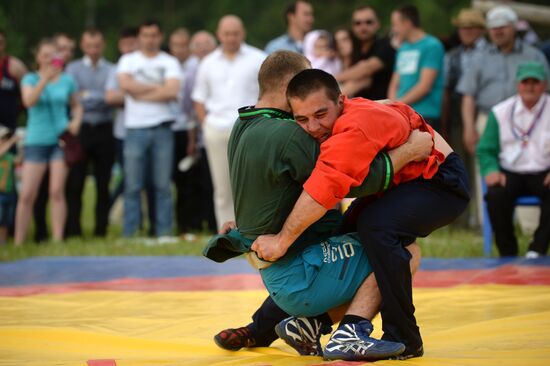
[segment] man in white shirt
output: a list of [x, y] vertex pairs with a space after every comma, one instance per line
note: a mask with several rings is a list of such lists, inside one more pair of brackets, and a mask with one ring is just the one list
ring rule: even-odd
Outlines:
[[[125, 125], [127, 133], [124, 145], [124, 173], [125, 177], [124, 208], [124, 236], [132, 236], [138, 232], [140, 221], [140, 195], [147, 174], [152, 176], [155, 193], [155, 205], [156, 233], [157, 237], [169, 236], [172, 232], [172, 210], [171, 183], [173, 152], [173, 133], [171, 127], [175, 118], [171, 102], [176, 100], [180, 91], [181, 67], [177, 59], [160, 50], [163, 37], [159, 23], [153, 20], [145, 22], [140, 26], [138, 36], [139, 50], [122, 56], [119, 62], [117, 71], [120, 88], [125, 94]], [[149, 166], [152, 171], [146, 171]]]
[[220, 47], [204, 58], [200, 65], [192, 95], [198, 120], [202, 126], [204, 134], [204, 141], [213, 182], [215, 214], [218, 227], [227, 221], [234, 221], [234, 213], [227, 156], [227, 146], [232, 127], [238, 115], [238, 108], [249, 105], [253, 105], [256, 101], [259, 93], [257, 75], [262, 62], [266, 58], [265, 52], [244, 43], [245, 31], [241, 19], [233, 15], [226, 15], [218, 22], [217, 36], [220, 42]]
[[537, 195], [541, 201], [541, 213], [538, 227], [530, 244], [526, 257], [533, 258], [546, 255], [550, 241], [550, 95], [545, 93], [548, 83], [548, 77], [543, 63], [532, 61], [519, 64], [517, 72], [517, 94], [503, 101], [492, 108], [487, 121], [487, 125], [477, 147], [477, 154], [482, 174], [488, 187], [486, 199], [497, 246], [501, 256], [518, 256], [518, 244], [514, 232], [513, 217], [515, 201], [520, 195]]
[[[117, 108], [116, 115], [113, 127], [113, 135], [115, 139], [115, 159], [123, 173], [124, 162], [123, 155], [124, 140], [126, 135], [126, 130], [124, 120], [124, 103], [125, 95], [121, 90], [118, 82], [117, 71], [116, 67], [111, 70], [106, 82], [105, 99], [108, 104]], [[126, 27], [121, 30], [118, 41], [118, 49], [121, 55], [136, 51], [138, 48], [137, 38], [138, 28], [130, 27]], [[112, 210], [114, 203], [124, 191], [124, 174], [121, 174], [122, 179], [119, 179], [111, 194], [110, 201], [110, 210]], [[154, 203], [154, 191], [151, 177], [146, 177], [147, 207], [153, 207]], [[149, 224], [148, 233], [153, 236], [155, 232], [155, 219], [154, 210], [147, 210], [149, 218]]]

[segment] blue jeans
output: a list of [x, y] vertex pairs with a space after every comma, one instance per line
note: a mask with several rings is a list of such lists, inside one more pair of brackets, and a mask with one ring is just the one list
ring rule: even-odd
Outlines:
[[146, 174], [152, 179], [155, 201], [156, 236], [172, 235], [172, 212], [173, 206], [171, 194], [171, 182], [174, 138], [169, 122], [155, 127], [138, 129], [128, 129], [124, 145], [124, 174], [125, 178], [124, 193], [124, 236], [131, 236], [136, 234], [140, 226], [141, 210], [141, 192], [145, 187], [145, 180]]

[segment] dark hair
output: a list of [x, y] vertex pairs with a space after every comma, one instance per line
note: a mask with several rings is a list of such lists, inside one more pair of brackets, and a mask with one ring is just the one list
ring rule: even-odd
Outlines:
[[92, 37], [100, 36], [100, 37], [104, 38], [104, 36], [102, 32], [98, 29], [94, 27], [87, 27], [83, 32], [81, 37], [85, 36], [83, 35], [88, 35]]
[[162, 28], [160, 23], [158, 20], [154, 19], [150, 18], [152, 19], [146, 19], [139, 25], [138, 34], [140, 30], [141, 32], [141, 28], [145, 27], [156, 26], [162, 33]]
[[[362, 52], [361, 50], [362, 46], [361, 41], [357, 38], [353, 32], [353, 31], [346, 27], [338, 27], [333, 33], [333, 39], [337, 32], [344, 31], [347, 33], [351, 40], [352, 44], [351, 65], [352, 65], [358, 62], [362, 59]], [[336, 45], [336, 41], [335, 39], [335, 43]]]
[[352, 14], [359, 11], [368, 10], [372, 11], [375, 15], [377, 19], [379, 18], [378, 15], [377, 11], [371, 6], [367, 5], [359, 5], [361, 6], [357, 6], [353, 11]]
[[398, 12], [401, 16], [403, 18], [410, 21], [413, 25], [414, 27], [419, 28], [420, 28], [420, 15], [418, 10], [416, 6], [412, 5], [404, 5], [399, 7], [394, 11]]
[[[35, 57], [36, 57], [38, 53], [43, 46], [47, 45], [51, 46], [55, 48], [56, 47], [55, 42], [52, 38], [44, 38], [40, 40], [37, 45], [32, 48], [32, 52]], [[37, 69], [38, 69], [38, 65], [35, 63], [33, 66]]]
[[45, 45], [50, 45], [55, 47], [55, 41], [51, 38], [46, 38], [48, 37], [44, 38], [43, 38], [34, 46], [33, 51], [34, 55], [36, 56], [41, 47]]
[[59, 33], [55, 33], [52, 37], [52, 40], [56, 42], [57, 42], [58, 39], [62, 37], [66, 38], [74, 42], [74, 40], [71, 36], [66, 33], [62, 32], [57, 32]]
[[288, 4], [285, 8], [284, 17], [285, 22], [288, 26], [288, 16], [291, 14], [295, 14], [296, 12], [297, 4], [301, 2], [302, 3], [311, 4], [307, 1], [303, 0], [299, 0]]
[[328, 98], [336, 103], [341, 93], [338, 83], [332, 75], [320, 69], [308, 69], [300, 72], [293, 77], [289, 83], [287, 88], [286, 95], [287, 99], [298, 98], [302, 100], [306, 99], [309, 95], [322, 89], [324, 89]]
[[301, 54], [291, 51], [281, 50], [273, 53], [266, 58], [262, 64], [258, 73], [259, 91], [259, 96], [261, 97], [268, 91], [278, 89], [283, 83], [287, 83], [289, 79], [301, 71], [310, 67], [310, 64], [307, 58]]
[[129, 38], [133, 38], [137, 37], [138, 33], [138, 28], [134, 27], [123, 27], [119, 33], [119, 39]]

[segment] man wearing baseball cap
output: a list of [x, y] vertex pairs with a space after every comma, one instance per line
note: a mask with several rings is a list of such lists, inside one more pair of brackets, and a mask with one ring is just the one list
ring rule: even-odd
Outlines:
[[[499, 6], [490, 10], [486, 16], [486, 25], [492, 44], [484, 50], [476, 52], [472, 60], [471, 66], [460, 79], [457, 90], [462, 96], [463, 143], [468, 153], [474, 155], [479, 136], [484, 130], [488, 114], [495, 105], [516, 93], [515, 75], [519, 64], [528, 61], [537, 61], [542, 63], [548, 75], [548, 64], [541, 51], [529, 45], [516, 36], [516, 30], [515, 25], [518, 19], [517, 14], [508, 6]], [[476, 202], [479, 214], [482, 203], [481, 191], [479, 186], [474, 189], [476, 193]], [[470, 168], [473, 174], [472, 182], [480, 182], [479, 170], [472, 164]]]
[[462, 110], [464, 126], [464, 142], [468, 151], [473, 154], [478, 139], [478, 135], [475, 128], [475, 113], [476, 109], [486, 115], [491, 108], [499, 102], [515, 94], [515, 85], [514, 76], [519, 64], [525, 61], [539, 61], [543, 63], [547, 73], [549, 68], [543, 54], [538, 50], [527, 44], [517, 37], [515, 25], [518, 19], [517, 14], [508, 6], [499, 6], [490, 10], [486, 16], [486, 24], [492, 44], [486, 51], [479, 52], [474, 59], [470, 68], [459, 82], [458, 90], [463, 96], [463, 103]]
[[[484, 16], [482, 12], [476, 9], [469, 8], [461, 9], [456, 18], [452, 18], [452, 23], [457, 29], [457, 33], [461, 43], [446, 53], [445, 58], [445, 83], [442, 119], [442, 127], [445, 137], [452, 147], [464, 160], [468, 167], [474, 163], [469, 161], [471, 157], [465, 150], [462, 143], [463, 127], [461, 115], [461, 109], [462, 95], [457, 90], [457, 86], [460, 79], [471, 66], [474, 55], [479, 51], [487, 48], [489, 43], [484, 36], [486, 29]], [[468, 210], [455, 222], [461, 226], [468, 226], [476, 221], [475, 214], [472, 210]]]
[[514, 232], [513, 217], [515, 202], [518, 197], [524, 195], [537, 195], [541, 201], [541, 211], [539, 223], [526, 255], [527, 258], [536, 258], [546, 255], [550, 242], [550, 168], [550, 96], [545, 91], [548, 86], [548, 74], [543, 64], [539, 62], [526, 62], [519, 65], [516, 73], [517, 93], [511, 97], [493, 107], [489, 115], [486, 128], [477, 147], [477, 154], [482, 174], [488, 187], [486, 200], [497, 247], [501, 256], [518, 256], [518, 244]]

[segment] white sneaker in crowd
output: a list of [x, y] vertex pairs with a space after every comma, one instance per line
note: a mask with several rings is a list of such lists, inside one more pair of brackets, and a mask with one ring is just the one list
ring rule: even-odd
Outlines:
[[541, 257], [541, 254], [535, 251], [528, 251], [525, 256], [526, 259], [535, 259]]
[[179, 242], [179, 238], [174, 236], [161, 236], [157, 238], [157, 244], [174, 244]]

